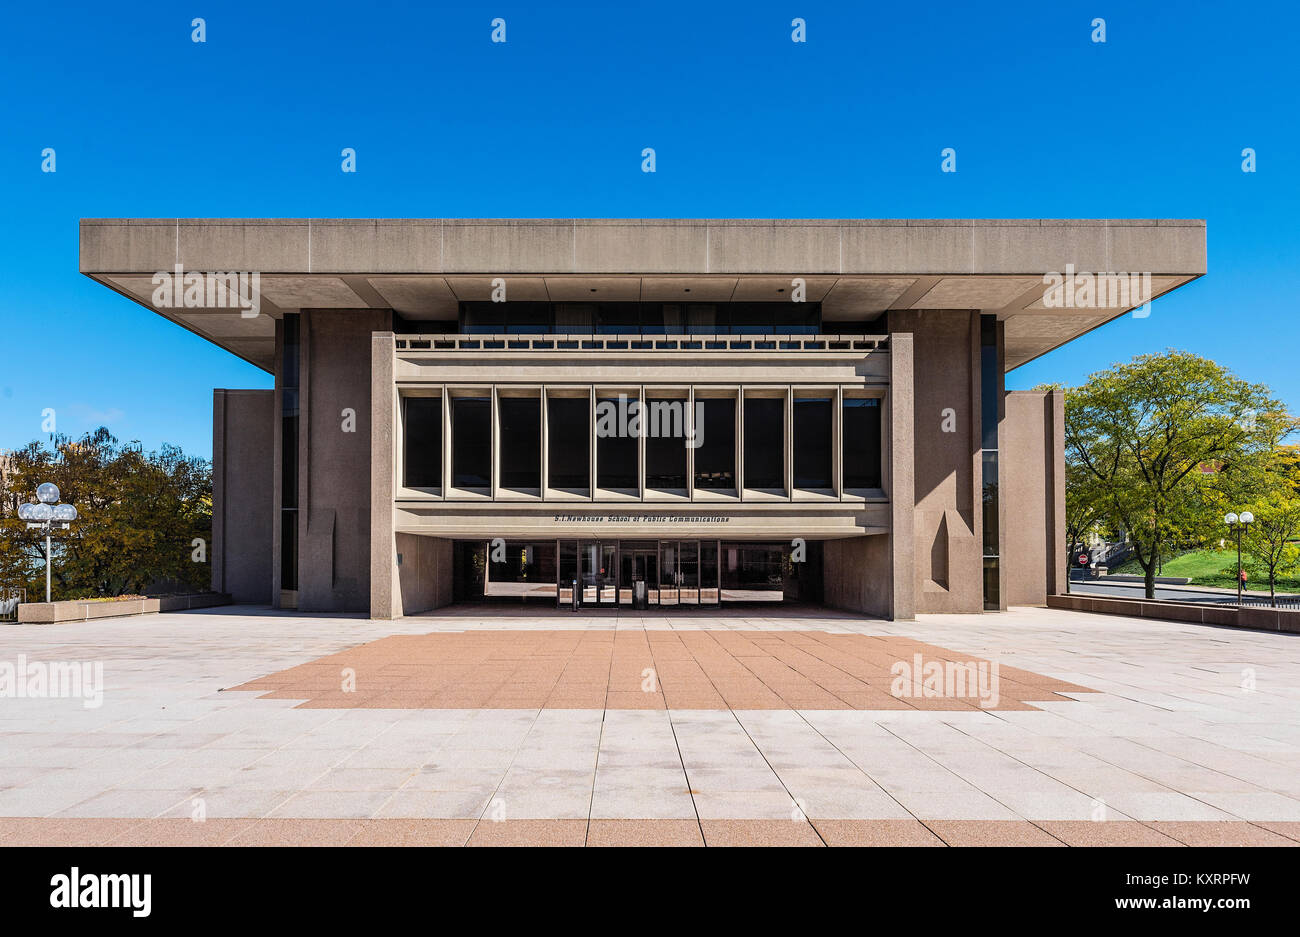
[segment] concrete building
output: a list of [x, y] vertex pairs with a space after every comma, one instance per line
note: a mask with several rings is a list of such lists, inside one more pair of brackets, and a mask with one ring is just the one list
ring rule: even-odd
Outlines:
[[363, 611], [385, 619], [479, 597], [657, 607], [764, 601], [815, 602], [886, 618], [1044, 603], [1065, 576], [1061, 395], [1003, 390], [1005, 373], [1205, 273], [1204, 222], [1180, 220], [94, 220], [80, 223], [81, 272], [274, 375], [275, 390], [215, 390], [213, 588], [247, 601], [311, 611]]

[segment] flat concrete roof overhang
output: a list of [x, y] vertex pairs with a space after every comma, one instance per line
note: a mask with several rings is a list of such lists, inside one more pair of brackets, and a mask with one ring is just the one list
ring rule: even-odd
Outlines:
[[[1006, 369], [1014, 368], [1142, 305], [1047, 308], [1044, 277], [1052, 273], [1149, 274], [1154, 298], [1206, 273], [1206, 229], [1201, 220], [916, 220], [512, 219], [384, 220], [240, 219], [83, 219], [80, 224], [80, 272], [267, 371], [274, 370], [274, 317], [301, 309], [391, 309], [413, 319], [453, 319], [459, 301], [490, 299], [493, 277], [506, 277], [510, 300], [572, 302], [611, 301], [787, 301], [792, 278], [805, 278], [808, 300], [821, 302], [828, 332], [836, 321], [870, 319], [890, 309], [979, 310], [1005, 320]], [[232, 308], [155, 308], [153, 276], [179, 265], [187, 272], [258, 272], [263, 314], [249, 319]]]

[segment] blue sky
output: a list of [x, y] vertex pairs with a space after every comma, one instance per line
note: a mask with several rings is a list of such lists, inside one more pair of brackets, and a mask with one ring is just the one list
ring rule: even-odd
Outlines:
[[[269, 386], [270, 377], [77, 273], [77, 221], [83, 217], [1135, 217], [1204, 218], [1209, 224], [1209, 275], [1156, 303], [1150, 318], [1119, 320], [1009, 375], [1012, 389], [1053, 379], [1078, 384], [1091, 372], [1139, 353], [1177, 347], [1213, 357], [1300, 409], [1296, 300], [1300, 292], [1300, 123], [1296, 116], [1300, 14], [1293, 3], [1008, 2], [996, 4], [667, 3], [244, 4], [201, 1], [185, 4], [23, 4], [7, 8], [0, 43], [0, 335], [0, 449], [40, 437], [42, 409], [55, 408], [60, 431], [78, 434], [103, 422], [119, 437], [211, 455], [211, 388]], [[640, 172], [640, 151], [650, 145], [659, 154], [656, 174]], [[358, 173], [339, 172], [341, 148], [357, 149]], [[958, 173], [939, 172], [942, 148], [957, 149]], [[506, 18], [507, 43], [489, 42], [492, 18]], [[206, 18], [207, 43], [190, 42], [192, 17]], [[808, 43], [789, 41], [794, 17], [807, 21]], [[1258, 172], [1240, 171], [1244, 147], [1258, 151]], [[56, 148], [57, 173], [40, 172], [44, 147]], [[1094, 17], [1106, 18], [1107, 43], [1090, 41]]]

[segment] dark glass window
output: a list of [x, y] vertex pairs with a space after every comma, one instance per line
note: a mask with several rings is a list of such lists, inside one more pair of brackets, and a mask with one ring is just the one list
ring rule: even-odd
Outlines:
[[982, 470], [983, 480], [982, 484], [983, 526], [983, 553], [987, 556], [999, 556], [999, 510], [998, 452], [985, 450], [982, 454]]
[[985, 557], [983, 563], [984, 609], [999, 609], [1000, 599], [999, 562], [998, 557]]
[[[549, 599], [553, 596], [557, 578], [556, 541], [524, 541], [508, 540], [499, 551], [489, 541], [488, 548], [487, 580], [491, 583], [532, 584], [536, 586], [533, 596], [543, 596]], [[490, 586], [484, 591], [488, 595], [499, 594], [518, 598], [521, 594], [528, 596], [521, 590], [493, 590]]]
[[689, 302], [690, 297], [684, 293], [681, 302], [599, 302], [599, 293], [593, 293], [590, 302], [572, 303], [466, 301], [460, 304], [460, 329], [466, 333], [533, 333], [554, 331], [559, 333], [660, 334], [810, 334], [821, 329], [821, 303], [767, 302], [741, 303], [709, 303]]
[[827, 489], [833, 487], [832, 474], [832, 404], [831, 398], [795, 398], [792, 416], [793, 435], [794, 484], [796, 488], [811, 489]]
[[[286, 410], [282, 417], [281, 438], [281, 505], [284, 510], [296, 509], [298, 500], [298, 425], [299, 419], [296, 401], [291, 412]], [[287, 399], [292, 391], [285, 388], [281, 399]], [[297, 390], [293, 389], [292, 394], [296, 399]]]
[[643, 421], [643, 429], [646, 439], [646, 488], [671, 491], [676, 490], [685, 491], [687, 484], [687, 452], [685, 432], [688, 402], [684, 399], [659, 399], [647, 398]]
[[857, 398], [845, 397], [842, 403], [842, 437], [844, 484], [845, 489], [877, 489], [882, 487], [881, 409], [879, 400], [875, 398]]
[[588, 398], [549, 397], [547, 402], [548, 444], [548, 483], [551, 488], [586, 491], [590, 483], [590, 407]]
[[298, 589], [297, 510], [281, 510], [281, 589], [290, 591]]
[[784, 398], [748, 397], [744, 403], [744, 486], [751, 489], [784, 489], [784, 447], [781, 443], [784, 437]]
[[601, 398], [597, 400], [596, 441], [597, 486], [604, 489], [636, 489], [638, 485], [638, 439], [628, 431], [639, 404], [637, 398]]
[[560, 604], [566, 604], [571, 602], [573, 598], [573, 587], [578, 577], [578, 554], [576, 541], [558, 541], [558, 600]]
[[640, 305], [635, 303], [606, 303], [598, 306], [597, 315], [597, 331], [601, 333], [636, 333], [640, 331]]
[[461, 303], [461, 329], [464, 334], [501, 333], [544, 333], [552, 331], [554, 316], [552, 304], [543, 302], [501, 302], [478, 301]]
[[440, 397], [405, 397], [404, 401], [405, 413], [404, 436], [405, 442], [404, 465], [404, 482], [407, 487], [420, 488], [440, 488], [442, 467], [442, 402]]
[[282, 330], [282, 354], [280, 376], [282, 409], [281, 432], [281, 562], [280, 590], [291, 591], [298, 589], [298, 569], [297, 528], [298, 522], [299, 424], [300, 342], [300, 314], [287, 312], [283, 317]]
[[1001, 374], [999, 369], [997, 320], [994, 315], [981, 316], [980, 326], [981, 348], [980, 366], [981, 370], [982, 478], [982, 505], [984, 572], [984, 608], [997, 609], [1000, 604], [999, 561], [999, 444], [998, 423], [1001, 393]]
[[500, 486], [513, 489], [541, 489], [541, 452], [540, 397], [499, 397], [498, 401], [501, 456], [500, 463]]
[[725, 334], [727, 330], [725, 312], [719, 315], [719, 307], [712, 304], [691, 304], [687, 306], [688, 332], [700, 334]]
[[491, 484], [492, 451], [491, 446], [491, 403], [488, 397], [452, 397], [451, 402], [452, 430], [452, 486], [460, 488], [488, 488]]
[[700, 417], [698, 446], [695, 450], [695, 488], [708, 490], [728, 490], [736, 488], [735, 467], [735, 400], [731, 398], [707, 398], [696, 400], [696, 410]]

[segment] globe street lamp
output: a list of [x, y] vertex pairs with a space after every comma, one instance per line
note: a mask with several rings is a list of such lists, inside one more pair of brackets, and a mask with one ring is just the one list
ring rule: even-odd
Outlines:
[[1241, 539], [1243, 531], [1255, 520], [1252, 512], [1244, 511], [1239, 515], [1233, 512], [1226, 514], [1223, 520], [1230, 530], [1235, 532], [1236, 536], [1237, 558], [1237, 605], [1242, 606], [1242, 573], [1241, 550]]
[[51, 568], [52, 564], [51, 533], [52, 529], [68, 530], [71, 521], [78, 519], [78, 513], [74, 505], [59, 503], [60, 492], [57, 486], [52, 483], [42, 483], [36, 488], [37, 504], [26, 503], [21, 504], [18, 509], [18, 518], [27, 522], [27, 528], [41, 530], [45, 536], [46, 598], [48, 604], [51, 600]]

